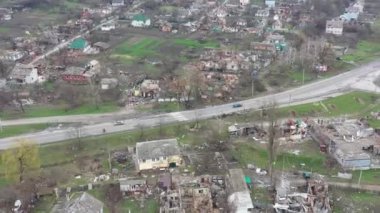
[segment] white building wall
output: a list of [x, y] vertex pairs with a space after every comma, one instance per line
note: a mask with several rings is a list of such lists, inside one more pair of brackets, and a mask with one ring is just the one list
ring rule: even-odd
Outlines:
[[26, 76], [25, 79], [25, 83], [28, 84], [32, 84], [37, 82], [38, 80], [38, 73], [36, 68], [34, 68], [30, 73], [30, 75]]

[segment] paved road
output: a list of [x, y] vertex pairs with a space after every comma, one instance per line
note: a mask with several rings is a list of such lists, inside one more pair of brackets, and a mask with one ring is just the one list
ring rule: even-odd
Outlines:
[[[103, 129], [106, 129], [107, 133], [111, 133], [136, 129], [142, 126], [149, 127], [156, 126], [160, 124], [165, 124], [190, 121], [198, 119], [207, 119], [213, 117], [245, 110], [259, 109], [260, 107], [269, 103], [274, 102], [281, 106], [293, 105], [321, 100], [325, 98], [342, 94], [352, 89], [352, 85], [356, 89], [371, 90], [371, 87], [366, 88], [369, 84], [359, 87], [361, 82], [367, 82], [380, 74], [380, 61], [376, 61], [368, 64], [331, 78], [322, 80], [306, 85], [275, 94], [251, 99], [239, 102], [244, 106], [240, 108], [233, 108], [231, 104], [226, 104], [214, 106], [193, 110], [156, 115], [152, 115], [129, 119], [125, 120], [125, 125], [118, 126], [114, 126], [112, 121], [92, 125], [88, 125], [81, 128], [81, 136], [93, 136], [103, 134]], [[0, 149], [6, 149], [12, 146], [15, 140], [25, 138], [35, 141], [42, 144], [57, 142], [75, 137], [74, 130], [71, 128], [52, 131], [46, 131], [7, 138], [0, 139]], [[104, 116], [102, 115], [82, 115], [84, 119], [89, 119], [89, 116]]]

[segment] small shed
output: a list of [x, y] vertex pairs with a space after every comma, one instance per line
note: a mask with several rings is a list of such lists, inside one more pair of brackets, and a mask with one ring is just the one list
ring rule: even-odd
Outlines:
[[104, 42], [97, 42], [92, 45], [100, 51], [105, 51], [109, 49], [110, 47], [110, 45], [108, 43]]

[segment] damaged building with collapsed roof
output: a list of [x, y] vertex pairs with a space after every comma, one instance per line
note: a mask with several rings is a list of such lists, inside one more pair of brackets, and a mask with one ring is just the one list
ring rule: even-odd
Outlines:
[[380, 168], [380, 138], [374, 131], [374, 129], [369, 127], [363, 122], [355, 120], [350, 120], [339, 119], [335, 120], [330, 120], [326, 121], [322, 120], [318, 120], [311, 128], [311, 137], [320, 144], [321, 151], [327, 152], [334, 157], [341, 166], [345, 169], [361, 169]]
[[205, 175], [196, 177], [190, 176], [174, 175], [170, 178], [173, 182], [172, 188], [163, 191], [160, 196], [160, 213], [184, 213], [188, 212], [207, 213], [215, 213], [226, 212], [227, 207], [226, 202], [227, 198], [225, 180], [224, 176], [217, 176]]
[[302, 181], [293, 181], [297, 179], [297, 176], [295, 174], [283, 174], [280, 179], [276, 184], [276, 191], [275, 204], [273, 207], [276, 212], [288, 212], [311, 213], [309, 212], [318, 213], [332, 213], [328, 192], [328, 185], [325, 181], [321, 179], [317, 179]]
[[35, 83], [39, 80], [38, 71], [36, 67], [31, 65], [20, 64], [16, 64], [16, 65], [11, 72], [7, 79], [9, 81], [8, 82], [20, 84], [31, 84]]

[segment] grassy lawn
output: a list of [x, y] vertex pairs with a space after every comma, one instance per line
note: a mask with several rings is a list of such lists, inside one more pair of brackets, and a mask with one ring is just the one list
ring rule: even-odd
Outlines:
[[140, 201], [136, 200], [126, 199], [121, 203], [120, 208], [122, 212], [124, 212], [128, 213], [129, 211], [132, 213], [154, 213], [159, 211], [159, 208], [158, 203], [156, 200], [152, 199], [144, 200], [144, 206], [142, 209], [140, 206]]
[[[133, 199], [125, 198], [121, 201], [121, 202], [117, 204], [116, 208], [118, 211], [116, 212], [124, 212], [128, 213], [129, 211], [132, 213], [151, 213], [158, 212], [159, 208], [157, 201], [153, 199], [148, 199], [144, 200], [144, 206], [142, 209], [140, 206], [141, 201]], [[105, 197], [104, 190], [101, 188], [97, 188], [87, 192], [95, 197], [105, 203]], [[105, 213], [110, 212], [109, 208], [105, 205], [104, 207], [104, 211]]]
[[45, 129], [49, 126], [45, 124], [32, 124], [30, 125], [24, 125], [8, 126], [4, 126], [2, 131], [0, 131], [0, 138], [2, 138], [14, 136], [22, 134], [30, 133], [40, 131]]
[[304, 81], [305, 83], [313, 80], [312, 74], [308, 72], [305, 71], [303, 77], [303, 72], [301, 71], [294, 71], [289, 73], [289, 77], [294, 81], [302, 83], [303, 79], [304, 76]]
[[190, 39], [175, 39], [174, 42], [175, 44], [183, 46], [190, 48], [197, 48], [195, 49], [202, 48], [219, 48], [219, 43], [215, 41], [211, 40], [206, 40], [202, 41]]
[[380, 128], [380, 120], [370, 119], [368, 121], [370, 126], [374, 128]]
[[351, 54], [344, 55], [342, 59], [346, 61], [362, 62], [366, 62], [371, 60], [380, 56], [380, 43], [376, 42], [364, 41], [360, 41], [357, 45], [355, 51]]
[[[302, 151], [299, 155], [297, 155], [282, 151], [279, 151], [275, 165], [276, 169], [293, 170], [303, 170], [317, 172], [322, 174], [326, 174], [330, 172], [331, 168], [328, 169], [324, 166], [325, 156], [319, 152], [315, 152], [315, 149], [310, 149], [306, 147], [309, 146], [313, 146], [312, 142], [304, 142], [309, 144], [303, 144], [298, 146], [297, 149]], [[242, 166], [246, 166], [248, 164], [253, 164], [256, 166], [263, 168], [268, 168], [268, 154], [266, 149], [252, 142], [242, 143], [237, 145], [235, 150], [232, 150], [232, 154], [239, 162]], [[305, 164], [305, 167], [301, 166], [301, 164]], [[280, 147], [280, 150], [284, 149]], [[305, 146], [303, 149], [302, 146]]]
[[363, 92], [351, 92], [351, 93], [328, 99], [318, 102], [311, 103], [282, 108], [280, 110], [280, 115], [285, 117], [290, 115], [290, 112], [295, 112], [297, 116], [336, 116], [349, 114], [354, 115], [360, 115], [365, 114], [374, 109], [379, 107], [377, 103], [379, 96], [375, 94]]
[[147, 38], [143, 38], [135, 42], [131, 41], [128, 40], [120, 44], [114, 51], [113, 57], [119, 57], [122, 59], [133, 59], [145, 57], [150, 56], [157, 54], [156, 49], [163, 42], [157, 39]]
[[154, 104], [151, 106], [142, 106], [138, 107], [138, 110], [142, 111], [157, 112], [171, 112], [180, 111], [185, 109], [183, 105], [181, 103], [179, 106], [178, 102], [161, 102], [163, 103], [158, 103]]
[[344, 189], [332, 188], [328, 188], [332, 196], [332, 200], [334, 204], [333, 207], [333, 212], [341, 213], [350, 212], [377, 212], [378, 208], [380, 207], [378, 202], [379, 198], [379, 194], [366, 191], [361, 191]]
[[115, 103], [107, 103], [102, 105], [97, 109], [92, 105], [84, 105], [77, 108], [68, 110], [66, 106], [63, 105], [59, 106], [33, 106], [25, 108], [25, 114], [19, 111], [15, 112], [11, 112], [7, 111], [0, 113], [0, 117], [3, 119], [26, 118], [42, 117], [55, 116], [76, 115], [83, 114], [90, 114], [101, 113], [114, 112], [119, 109]]
[[[363, 170], [362, 173], [361, 183], [364, 184], [380, 184], [380, 169], [372, 169], [370, 170]], [[360, 174], [360, 171], [354, 171], [353, 174], [353, 183], [358, 183], [359, 178]]]
[[5, 33], [9, 31], [10, 29], [6, 27], [0, 27], [0, 33]]
[[53, 196], [46, 196], [41, 198], [33, 210], [34, 213], [43, 213], [50, 212], [53, 207], [54, 207], [55, 201], [55, 197]]

